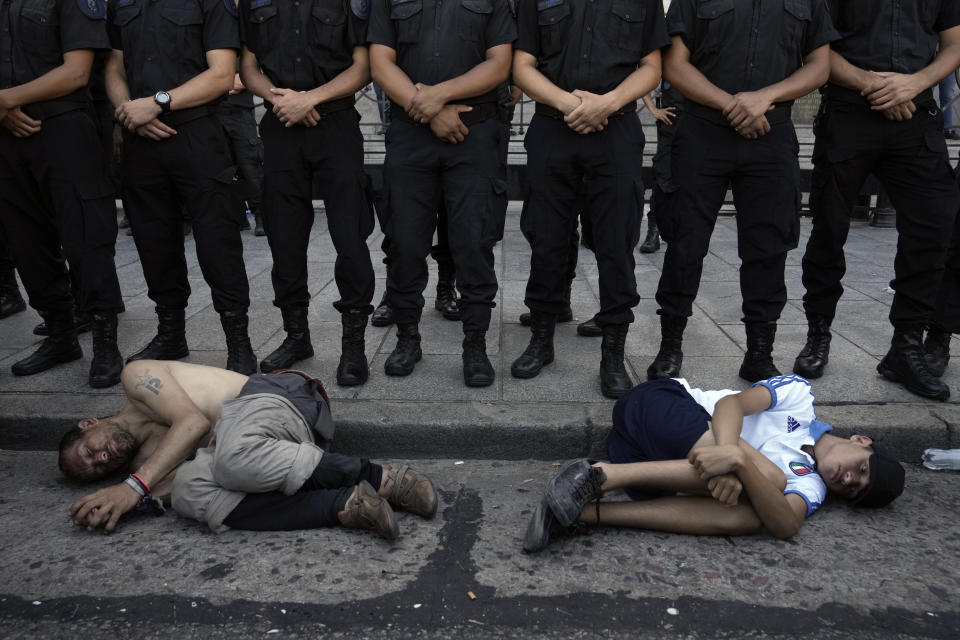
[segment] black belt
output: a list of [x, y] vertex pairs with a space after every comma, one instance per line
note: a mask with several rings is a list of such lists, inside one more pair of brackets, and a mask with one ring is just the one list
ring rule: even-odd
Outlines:
[[[865, 97], [861, 95], [860, 91], [832, 84], [827, 84], [822, 88], [821, 93], [827, 100], [849, 104], [859, 105], [869, 107], [870, 103]], [[916, 96], [913, 101], [918, 104], [921, 103], [933, 102], [934, 100], [932, 88], [928, 88]]]
[[[564, 119], [564, 113], [544, 103], [535, 103], [535, 114], [555, 119]], [[626, 105], [612, 114], [608, 117], [617, 117], [637, 112], [637, 103], [634, 101]]]
[[[488, 119], [498, 114], [497, 103], [490, 102], [471, 105], [465, 105], [472, 107], [472, 111], [462, 112], [459, 114], [460, 120], [468, 127]], [[401, 109], [391, 110], [391, 118], [405, 122], [420, 125], [407, 112]]]
[[[684, 111], [712, 123], [729, 127], [730, 123], [720, 110], [715, 109], [687, 99]], [[765, 114], [768, 123], [772, 125], [787, 121], [791, 118], [792, 106], [792, 101], [790, 102], [776, 103], [773, 109], [769, 111]]]
[[[318, 104], [314, 108], [317, 113], [322, 116], [349, 109], [354, 107], [355, 99], [355, 95], [350, 95], [344, 97]], [[268, 101], [264, 101], [264, 107], [271, 113], [274, 105]]]
[[169, 111], [160, 115], [158, 119], [165, 124], [174, 127], [213, 114], [214, 110], [212, 106], [207, 104], [186, 109]]
[[30, 117], [36, 120], [42, 120], [73, 111], [87, 109], [91, 104], [87, 102], [79, 102], [64, 100], [50, 100], [26, 105], [21, 107], [21, 111]]

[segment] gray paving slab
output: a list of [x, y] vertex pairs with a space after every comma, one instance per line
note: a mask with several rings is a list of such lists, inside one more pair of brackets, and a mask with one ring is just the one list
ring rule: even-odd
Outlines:
[[955, 638], [960, 621], [960, 512], [955, 496], [956, 474], [930, 472], [909, 464], [906, 493], [889, 508], [861, 512], [830, 500], [788, 541], [777, 541], [765, 533], [741, 537], [696, 537], [603, 527], [590, 534], [556, 539], [539, 555], [519, 551], [525, 525], [557, 463], [552, 461], [420, 460], [416, 466], [433, 477], [440, 494], [440, 510], [432, 521], [399, 513], [400, 540], [389, 544], [366, 532], [331, 529], [279, 532], [229, 531], [218, 536], [171, 512], [162, 517], [130, 516], [108, 537], [76, 528], [66, 518], [67, 505], [90, 490], [60, 480], [53, 452], [0, 452], [0, 577], [0, 624], [5, 638], [250, 638], [254, 637], [437, 638], [796, 638]]
[[[460, 362], [461, 328], [433, 311], [437, 267], [430, 259], [422, 323], [424, 359], [409, 378], [390, 378], [383, 373], [383, 362], [396, 343], [392, 328], [367, 328], [367, 355], [371, 368], [371, 381], [359, 388], [338, 388], [334, 380], [340, 345], [340, 318], [333, 304], [339, 297], [334, 278], [331, 244], [321, 208], [311, 232], [309, 260], [310, 321], [316, 356], [299, 366], [327, 380], [345, 441], [383, 452], [400, 440], [421, 456], [480, 455], [509, 458], [547, 456], [548, 451], [576, 455], [600, 452], [613, 402], [601, 396], [597, 377], [600, 340], [577, 337], [574, 327], [599, 309], [599, 283], [595, 257], [581, 246], [571, 302], [576, 322], [557, 327], [557, 361], [534, 380], [514, 380], [509, 367], [526, 346], [529, 331], [518, 324], [529, 267], [529, 247], [519, 231], [520, 202], [510, 203], [505, 236], [495, 255], [500, 284], [487, 342], [496, 373], [496, 384], [483, 390], [464, 387]], [[849, 267], [834, 329], [834, 351], [825, 376], [813, 384], [822, 411], [849, 406], [862, 409], [845, 416], [847, 429], [864, 431], [880, 423], [888, 434], [902, 429], [903, 455], [914, 455], [922, 443], [910, 433], [921, 434], [927, 446], [944, 446], [960, 421], [942, 421], [933, 414], [960, 404], [960, 372], [951, 365], [944, 379], [955, 391], [947, 406], [915, 397], [876, 375], [876, 363], [886, 351], [892, 331], [887, 320], [892, 294], [885, 290], [891, 278], [897, 231], [854, 223], [848, 243]], [[26, 379], [11, 376], [9, 366], [38, 342], [30, 332], [39, 317], [30, 310], [0, 322], [0, 446], [53, 447], [61, 430], [82, 415], [107, 415], [118, 406], [118, 389], [95, 391], [86, 387], [90, 336], [81, 339], [86, 358]], [[698, 386], [712, 388], [746, 388], [736, 375], [744, 349], [735, 218], [720, 216], [706, 262], [702, 284], [684, 341], [685, 359], [682, 374]], [[284, 338], [279, 310], [273, 306], [268, 241], [244, 232], [244, 251], [251, 288], [251, 337], [257, 356], [266, 357]], [[154, 305], [148, 298], [132, 238], [122, 234], [118, 239], [118, 266], [127, 312], [120, 318], [120, 350], [127, 355], [145, 345], [157, 329]], [[659, 324], [654, 296], [663, 261], [663, 249], [655, 254], [635, 254], [640, 303], [627, 340], [627, 367], [638, 382], [659, 346]], [[191, 362], [221, 366], [227, 361], [222, 331], [197, 263], [193, 239], [184, 240], [193, 291], [187, 311]], [[788, 255], [788, 301], [781, 319], [775, 351], [775, 363], [787, 373], [805, 338], [799, 263], [810, 227], [809, 220], [802, 220], [800, 247]], [[379, 302], [386, 280], [380, 245], [383, 236], [377, 229], [368, 241], [378, 282], [374, 302]], [[579, 430], [574, 438], [556, 440], [558, 432], [541, 418], [555, 415], [562, 406], [563, 424]], [[445, 424], [444, 437], [437, 437], [432, 424]]]

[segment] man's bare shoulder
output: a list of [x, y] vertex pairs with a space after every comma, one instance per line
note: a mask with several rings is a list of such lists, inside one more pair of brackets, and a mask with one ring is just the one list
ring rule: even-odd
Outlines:
[[[213, 422], [219, 418], [220, 408], [225, 401], [235, 398], [248, 379], [247, 376], [219, 368], [176, 361], [138, 360], [126, 365], [122, 373], [122, 381], [129, 400], [143, 410], [148, 408], [142, 405], [153, 405], [157, 402], [162, 401], [164, 388], [173, 385], [183, 390], [193, 404]], [[146, 410], [147, 415], [156, 413]]]

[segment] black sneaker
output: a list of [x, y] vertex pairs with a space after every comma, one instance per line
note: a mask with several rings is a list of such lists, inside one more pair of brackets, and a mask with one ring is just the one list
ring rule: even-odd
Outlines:
[[554, 478], [550, 481], [545, 499], [557, 520], [562, 526], [569, 526], [577, 522], [585, 505], [599, 499], [603, 496], [602, 484], [606, 481], [606, 476], [601, 468], [592, 466], [588, 459], [579, 459], [567, 463]]

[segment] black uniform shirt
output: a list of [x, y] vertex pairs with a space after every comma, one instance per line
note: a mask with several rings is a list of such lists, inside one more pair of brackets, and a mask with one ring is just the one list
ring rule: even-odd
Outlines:
[[960, 24], [960, 0], [830, 0], [830, 10], [842, 40], [834, 43], [833, 48], [850, 63], [865, 70], [913, 73], [929, 65], [935, 56], [939, 42], [939, 33]]
[[158, 91], [176, 88], [208, 69], [205, 52], [221, 49], [239, 49], [240, 45], [234, 0], [111, 0], [108, 4], [108, 24], [112, 48], [123, 51], [126, 76], [132, 98], [151, 96]]
[[681, 36], [690, 53], [690, 61], [714, 85], [730, 93], [758, 90], [787, 78], [802, 66], [803, 58], [816, 49], [840, 38], [833, 26], [825, 0], [678, 0], [673, 0], [667, 18], [670, 36]]
[[263, 71], [277, 87], [299, 90], [309, 90], [326, 83], [352, 65], [353, 47], [366, 45], [367, 22], [371, 0], [262, 0], [243, 0], [239, 3], [241, 40], [256, 56]]
[[615, 88], [634, 71], [643, 57], [670, 43], [664, 20], [661, 0], [522, 0], [518, 13], [518, 48], [536, 57], [538, 70], [559, 88], [569, 91], [578, 89], [596, 93], [605, 93]]
[[[0, 88], [8, 88], [29, 82], [63, 64], [63, 54], [68, 51], [110, 49], [105, 24], [106, 8], [102, 0], [0, 0]], [[87, 91], [83, 89], [67, 98], [87, 98]]]
[[[397, 64], [413, 82], [434, 85], [464, 74], [485, 60], [487, 50], [496, 46], [512, 43], [516, 38], [516, 23], [506, 0], [385, 0], [373, 0], [367, 39], [370, 43], [388, 46], [397, 52]], [[484, 95], [463, 101], [464, 105], [497, 101], [495, 90]]]

